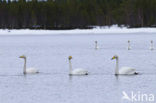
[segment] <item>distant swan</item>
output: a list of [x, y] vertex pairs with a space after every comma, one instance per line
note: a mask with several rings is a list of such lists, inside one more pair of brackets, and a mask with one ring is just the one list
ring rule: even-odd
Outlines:
[[39, 71], [34, 68], [26, 68], [26, 56], [22, 55], [24, 56], [20, 56], [19, 58], [23, 58], [24, 60], [24, 65], [23, 74], [28, 74], [26, 73], [31, 74], [39, 73]]
[[128, 42], [128, 50], [131, 50], [130, 41], [129, 39]]
[[152, 39], [151, 41], [150, 50], [154, 50], [153, 41]]
[[85, 70], [80, 68], [78, 69], [76, 69], [72, 70], [72, 66], [71, 62], [72, 56], [69, 56], [68, 60], [69, 58], [69, 75], [88, 75], [88, 71]]
[[122, 75], [127, 75], [138, 74], [135, 69], [134, 69], [130, 67], [122, 67], [119, 71], [119, 67], [118, 64], [119, 66], [118, 61], [119, 60], [117, 55], [116, 55], [111, 58], [113, 59], [111, 60], [116, 59], [116, 64], [115, 75], [124, 74]]
[[97, 43], [99, 42], [95, 41], [95, 49], [99, 49], [98, 44]]

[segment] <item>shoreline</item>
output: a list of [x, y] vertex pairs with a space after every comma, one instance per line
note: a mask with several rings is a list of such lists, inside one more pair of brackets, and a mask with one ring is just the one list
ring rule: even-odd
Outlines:
[[96, 27], [92, 29], [81, 29], [65, 30], [40, 30], [42, 29], [38, 30], [40, 29], [35, 30], [29, 29], [0, 29], [0, 35], [52, 35], [67, 34], [125, 34], [140, 33], [156, 33], [156, 28], [130, 28], [122, 27], [124, 28], [117, 27], [111, 26], [113, 27]]

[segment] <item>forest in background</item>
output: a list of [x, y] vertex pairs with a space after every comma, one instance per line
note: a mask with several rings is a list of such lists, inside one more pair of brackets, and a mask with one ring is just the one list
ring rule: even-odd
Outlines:
[[35, 29], [70, 29], [79, 28], [83, 29], [85, 28], [89, 28], [93, 26], [109, 26], [114, 24], [123, 25], [130, 27], [155, 27], [156, 25], [156, 0], [50, 0], [42, 1], [34, 0], [30, 1], [22, 0], [15, 1], [15, 0], [12, 1], [8, 0], [0, 0], [0, 28], [3, 29], [7, 28], [12, 29], [22, 29], [26, 28]]

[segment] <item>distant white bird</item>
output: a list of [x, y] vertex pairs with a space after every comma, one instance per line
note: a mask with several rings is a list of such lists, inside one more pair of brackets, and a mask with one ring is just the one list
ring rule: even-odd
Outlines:
[[98, 44], [97, 40], [96, 42], [95, 40], [95, 49], [99, 49]]
[[72, 66], [71, 62], [72, 56], [69, 56], [68, 60], [69, 58], [69, 75], [88, 75], [88, 71], [85, 70], [81, 68], [76, 69], [72, 70]]
[[112, 57], [112, 61], [114, 59], [116, 59], [116, 64], [115, 75], [123, 74], [126, 75], [138, 74], [134, 68], [128, 67], [122, 67], [119, 71], [119, 66], [118, 62], [119, 64], [119, 59], [117, 55], [116, 55]]
[[39, 71], [34, 68], [26, 68], [26, 56], [23, 55], [18, 58], [23, 58], [24, 59], [24, 63], [23, 74], [28, 74], [26, 73], [31, 74], [39, 73]]
[[154, 50], [153, 40], [151, 40], [150, 50]]
[[128, 50], [131, 50], [130, 41], [129, 39], [128, 42]]

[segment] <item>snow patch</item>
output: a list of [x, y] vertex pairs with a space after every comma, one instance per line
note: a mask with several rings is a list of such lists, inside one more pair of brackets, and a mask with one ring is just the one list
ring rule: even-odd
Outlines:
[[123, 27], [119, 27], [115, 25], [110, 27], [106, 26], [102, 27], [96, 26], [92, 29], [81, 29], [65, 30], [38, 30], [22, 29], [10, 29], [12, 30], [4, 29], [0, 29], [0, 35], [45, 35], [60, 34], [112, 34], [116, 33], [120, 34], [129, 33], [156, 33], [156, 28], [131, 28]]

